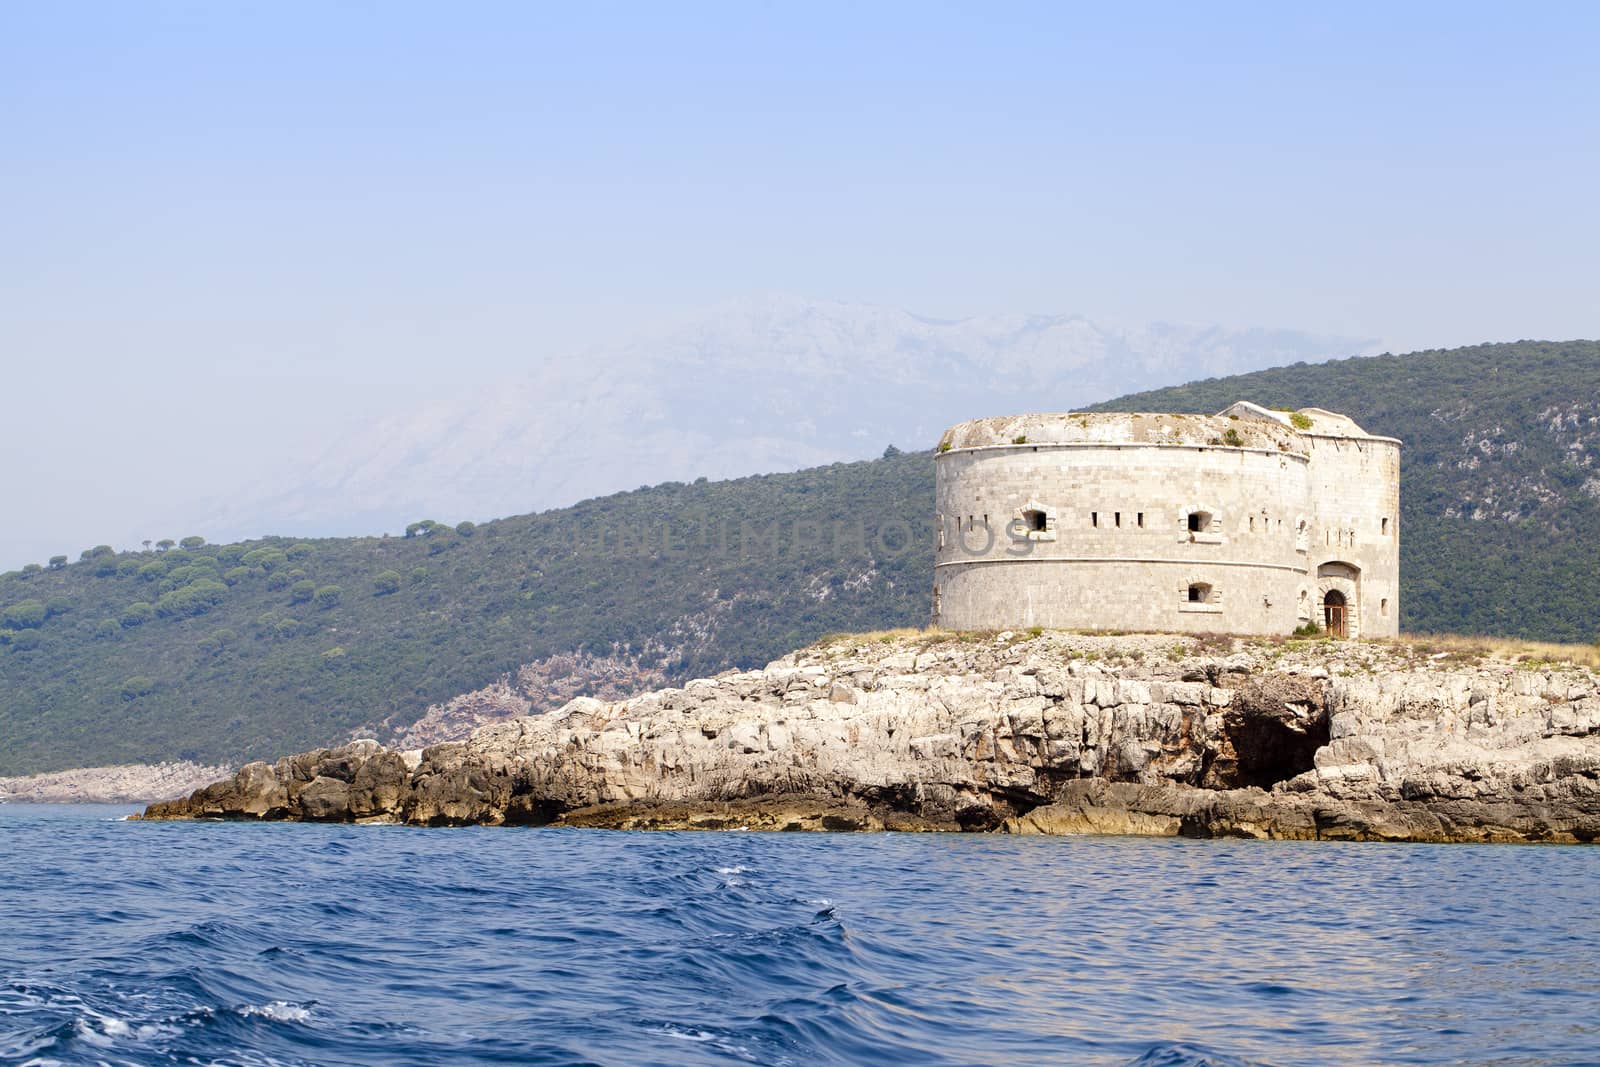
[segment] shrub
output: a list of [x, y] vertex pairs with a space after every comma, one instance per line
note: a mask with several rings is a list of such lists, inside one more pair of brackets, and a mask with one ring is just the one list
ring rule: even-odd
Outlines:
[[216, 631], [196, 641], [196, 647], [202, 652], [209, 655], [216, 655], [229, 646], [237, 643], [238, 637], [237, 633], [231, 629], [224, 628]]
[[309, 580], [302, 580], [294, 583], [290, 588], [290, 603], [295, 604], [308, 602], [313, 599], [317, 591], [314, 583]]
[[473, 536], [477, 529], [476, 524], [468, 520], [464, 520], [455, 526], [454, 530], [459, 536], [466, 537]]
[[279, 638], [287, 638], [292, 637], [300, 631], [300, 625], [297, 619], [287, 618], [277, 619], [273, 625], [273, 634]]
[[[49, 569], [54, 570], [59, 570], [64, 568], [68, 562], [68, 557], [64, 555], [51, 556], [48, 562]], [[88, 558], [86, 552], [82, 558]]]
[[426, 567], [418, 566], [411, 570], [410, 575], [410, 579], [413, 585], [418, 585], [424, 583], [428, 580], [430, 573]]
[[1296, 627], [1291, 636], [1300, 637], [1315, 637], [1321, 634], [1321, 627], [1313, 621], [1308, 621]]
[[1223, 434], [1221, 439], [1223, 444], [1230, 447], [1241, 447], [1244, 443], [1243, 439], [1236, 428], [1230, 427]]
[[43, 625], [49, 614], [46, 604], [38, 600], [24, 600], [6, 607], [0, 614], [0, 625], [13, 629], [35, 629]]
[[374, 593], [378, 596], [383, 596], [395, 593], [400, 589], [402, 582], [402, 576], [395, 570], [384, 570], [373, 578]]
[[51, 597], [46, 603], [47, 617], [54, 617], [68, 613], [72, 607], [71, 601], [64, 597]]
[[155, 618], [155, 610], [153, 605], [147, 602], [135, 602], [125, 607], [119, 618], [120, 625], [125, 628], [131, 628], [145, 623]]
[[27, 575], [35, 574], [40, 572], [44, 569], [39, 563], [28, 563], [22, 569], [22, 574]]
[[131, 701], [154, 692], [155, 682], [147, 676], [137, 675], [124, 680], [119, 687], [119, 694], [122, 700]]
[[95, 632], [97, 638], [104, 639], [114, 637], [120, 633], [121, 627], [117, 620], [112, 618], [105, 618], [98, 623]]
[[1026, 444], [1028, 439], [1025, 434], [1023, 435], [1019, 435], [1013, 438], [1012, 443], [1015, 445], [1022, 445]]
[[326, 610], [338, 605], [342, 595], [342, 590], [337, 585], [327, 585], [315, 590], [315, 602], [318, 607]]
[[278, 591], [288, 587], [293, 583], [293, 578], [282, 571], [274, 571], [267, 575], [266, 588], [271, 591]]
[[1302, 431], [1310, 429], [1313, 424], [1313, 420], [1308, 416], [1299, 412], [1292, 412], [1289, 417], [1290, 421], [1294, 428]]

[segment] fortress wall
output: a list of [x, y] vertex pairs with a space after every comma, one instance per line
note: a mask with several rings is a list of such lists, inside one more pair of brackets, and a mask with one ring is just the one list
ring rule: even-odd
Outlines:
[[[1223, 447], [1120, 445], [1023, 445], [951, 450], [938, 456], [936, 505], [940, 530], [935, 571], [937, 624], [956, 629], [1028, 627], [1285, 633], [1297, 625], [1297, 593], [1307, 585], [1307, 555], [1297, 550], [1296, 523], [1308, 511], [1309, 463], [1296, 453]], [[1030, 508], [1046, 514], [1046, 530], [1031, 534], [1015, 525]], [[1210, 515], [1204, 529], [1192, 534], [1187, 523], [1191, 511]], [[1208, 586], [1205, 602], [1188, 601], [1190, 584]]]
[[1310, 476], [1311, 523], [1308, 558], [1314, 573], [1330, 563], [1346, 562], [1361, 568], [1355, 634], [1364, 637], [1394, 636], [1399, 630], [1399, 444], [1391, 440], [1324, 436], [1312, 433], [1304, 435], [1311, 448]]

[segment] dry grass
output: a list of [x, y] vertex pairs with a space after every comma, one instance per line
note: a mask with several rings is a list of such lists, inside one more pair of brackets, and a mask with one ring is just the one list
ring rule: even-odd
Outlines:
[[1406, 650], [1414, 654], [1429, 655], [1444, 653], [1463, 658], [1493, 659], [1528, 665], [1557, 665], [1566, 663], [1600, 670], [1600, 643], [1588, 645], [1551, 643], [1508, 638], [1446, 634], [1406, 634], [1396, 639], [1373, 642]]

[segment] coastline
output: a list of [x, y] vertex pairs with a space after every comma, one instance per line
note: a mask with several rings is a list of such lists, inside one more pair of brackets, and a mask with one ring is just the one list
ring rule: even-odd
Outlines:
[[250, 765], [180, 800], [150, 805], [142, 818], [395, 822], [419, 825], [567, 825], [626, 829], [937, 830], [1447, 842], [1588, 842], [1600, 839], [1600, 676], [1587, 668], [1479, 648], [1441, 650], [1402, 643], [1132, 635], [907, 632], [842, 636], [790, 654], [757, 671], [732, 672], [610, 703], [579, 697], [553, 713], [490, 723], [465, 740], [402, 753], [368, 740]]
[[155, 764], [131, 764], [71, 769], [22, 776], [0, 777], [0, 802], [27, 803], [149, 803], [175, 799], [234, 772], [228, 765], [209, 766], [186, 761]]

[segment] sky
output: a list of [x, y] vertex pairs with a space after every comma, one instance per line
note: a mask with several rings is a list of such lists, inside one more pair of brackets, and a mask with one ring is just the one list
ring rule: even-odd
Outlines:
[[306, 440], [438, 391], [513, 375], [535, 363], [752, 290], [890, 305], [941, 318], [1008, 312], [1080, 313], [1095, 319], [1269, 326], [1379, 339], [1396, 351], [1498, 340], [1600, 336], [1600, 64], [1600, 5], [1375, 4], [503, 3], [62, 3], [0, 4], [0, 400], [12, 452], [0, 475], [7, 519], [0, 568], [27, 562], [54, 540], [70, 555], [200, 481], [222, 492]]

